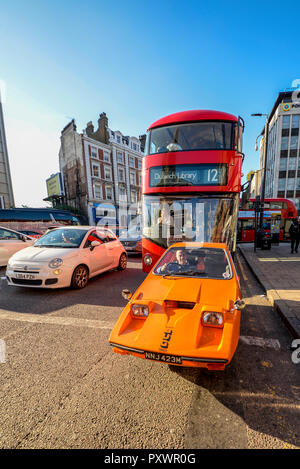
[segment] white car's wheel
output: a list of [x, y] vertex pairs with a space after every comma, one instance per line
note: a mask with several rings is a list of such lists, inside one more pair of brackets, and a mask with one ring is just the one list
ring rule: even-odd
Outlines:
[[124, 253], [122, 253], [120, 257], [118, 268], [118, 270], [120, 270], [121, 271], [126, 269], [127, 265], [127, 255]]
[[73, 273], [71, 283], [71, 287], [75, 289], [81, 289], [85, 287], [88, 281], [89, 276], [89, 272], [87, 267], [84, 265], [80, 265], [75, 268], [75, 269]]

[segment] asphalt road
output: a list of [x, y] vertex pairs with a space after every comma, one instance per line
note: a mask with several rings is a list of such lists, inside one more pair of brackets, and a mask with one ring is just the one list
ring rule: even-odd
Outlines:
[[240, 263], [243, 294], [248, 305], [243, 312], [240, 343], [231, 365], [223, 372], [210, 372], [198, 369], [174, 367], [113, 353], [107, 341], [111, 329], [125, 304], [120, 294], [123, 288], [135, 289], [144, 278], [139, 257], [131, 257], [126, 272], [112, 271], [92, 279], [84, 290], [43, 290], [9, 287], [3, 279], [0, 284], [0, 338], [6, 343], [6, 363], [0, 363], [0, 448], [125, 448], [129, 449], [194, 448], [300, 448], [300, 365], [292, 364], [290, 347], [292, 339], [270, 305], [241, 258]]

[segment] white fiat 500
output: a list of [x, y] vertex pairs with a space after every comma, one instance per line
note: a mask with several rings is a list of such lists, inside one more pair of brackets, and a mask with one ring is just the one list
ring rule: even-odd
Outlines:
[[15, 254], [10, 258], [7, 266], [6, 275], [9, 285], [43, 288], [58, 288], [71, 286], [79, 290], [87, 285], [88, 279], [108, 270], [116, 268], [120, 270], [125, 270], [127, 265], [127, 256], [124, 247], [112, 232], [105, 228], [75, 226], [54, 229], [37, 240], [34, 245]]

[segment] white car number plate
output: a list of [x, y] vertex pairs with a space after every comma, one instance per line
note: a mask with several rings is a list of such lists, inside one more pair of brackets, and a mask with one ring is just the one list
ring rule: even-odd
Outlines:
[[16, 273], [15, 276], [16, 278], [21, 279], [27, 279], [32, 280], [36, 278], [34, 274], [30, 274]]

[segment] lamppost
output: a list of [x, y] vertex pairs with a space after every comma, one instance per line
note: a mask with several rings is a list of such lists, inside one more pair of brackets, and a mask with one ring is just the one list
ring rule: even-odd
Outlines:
[[[264, 204], [265, 196], [266, 171], [267, 165], [267, 159], [268, 137], [268, 133], [269, 115], [267, 114], [259, 113], [251, 114], [251, 116], [263, 117], [264, 116], [266, 117], [265, 128], [264, 135], [265, 133], [264, 144], [264, 149], [263, 156], [264, 154], [263, 165], [263, 177], [261, 187], [261, 202], [260, 223], [260, 229], [264, 228], [263, 227]], [[257, 147], [257, 139], [256, 141], [256, 149]]]

